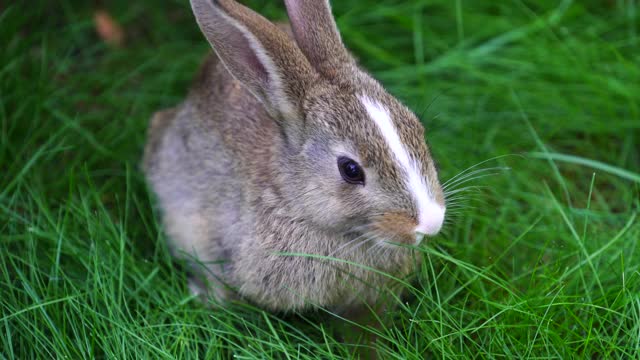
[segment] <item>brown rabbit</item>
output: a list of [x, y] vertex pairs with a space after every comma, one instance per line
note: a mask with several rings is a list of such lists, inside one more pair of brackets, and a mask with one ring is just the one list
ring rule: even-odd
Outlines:
[[343, 45], [327, 0], [285, 0], [293, 37], [258, 14], [231, 0], [190, 0], [198, 24], [215, 52], [205, 63], [186, 100], [174, 108], [157, 112], [151, 122], [144, 162], [145, 173], [162, 209], [164, 226], [176, 256], [188, 259], [194, 268], [206, 281], [192, 281], [191, 288], [222, 303], [236, 294], [267, 309], [286, 312], [322, 307], [347, 315], [377, 301], [382, 289], [388, 289], [393, 282], [384, 273], [400, 278], [414, 269], [413, 251], [396, 243], [413, 245], [441, 230], [445, 211], [443, 193], [434, 164], [424, 140], [424, 128], [412, 112], [384, 90], [382, 86], [358, 66]]

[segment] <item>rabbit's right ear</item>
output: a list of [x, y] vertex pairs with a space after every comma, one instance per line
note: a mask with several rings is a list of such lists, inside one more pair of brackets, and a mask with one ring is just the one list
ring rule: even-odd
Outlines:
[[313, 81], [315, 72], [307, 60], [290, 38], [273, 24], [258, 14], [232, 0], [191, 0], [191, 5], [199, 27], [229, 72], [263, 103], [270, 114], [275, 118], [286, 122], [299, 120], [298, 107], [306, 89]]
[[296, 42], [315, 69], [329, 79], [350, 75], [350, 65], [355, 65], [355, 61], [344, 46], [331, 10], [329, 0], [284, 0]]

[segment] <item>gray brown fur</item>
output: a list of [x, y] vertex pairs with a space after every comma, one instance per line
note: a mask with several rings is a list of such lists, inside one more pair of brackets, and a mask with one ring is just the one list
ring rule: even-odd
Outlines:
[[[345, 246], [363, 227], [396, 242], [407, 242], [406, 234], [385, 234], [385, 228], [376, 224], [415, 223], [416, 210], [401, 180], [400, 168], [391, 157], [386, 143], [358, 99], [363, 93], [388, 108], [402, 141], [422, 166], [426, 180], [439, 203], [445, 205], [434, 165], [424, 141], [424, 129], [412, 113], [384, 90], [376, 81], [358, 67], [341, 43], [327, 2], [312, 0], [286, 0], [296, 40], [265, 19], [231, 0], [191, 0], [192, 7], [201, 28], [216, 52], [205, 61], [188, 97], [175, 108], [157, 112], [151, 121], [144, 161], [145, 174], [162, 210], [164, 227], [176, 256], [189, 259], [194, 269], [206, 277], [209, 286], [199, 289], [221, 302], [238, 295], [271, 310], [290, 311], [322, 306], [340, 312], [356, 311], [364, 302], [375, 304], [382, 289], [394, 286], [387, 278], [365, 268], [369, 267], [400, 277], [407, 275], [415, 268], [411, 250], [382, 244], [377, 240]], [[364, 187], [343, 182], [336, 166], [336, 151], [348, 154], [360, 162], [366, 172], [367, 182]], [[240, 25], [257, 40], [272, 63], [266, 65], [243, 30], [239, 30], [233, 23]], [[302, 256], [286, 256], [282, 252], [337, 257], [362, 266]], [[318, 36], [304, 36], [309, 29], [321, 29]]]

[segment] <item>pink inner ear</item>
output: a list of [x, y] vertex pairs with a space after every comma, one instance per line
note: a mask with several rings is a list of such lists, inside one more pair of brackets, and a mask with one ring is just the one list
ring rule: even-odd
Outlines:
[[229, 16], [225, 16], [222, 9], [210, 2], [212, 0], [192, 0], [193, 10], [199, 25], [220, 59], [232, 75], [250, 89], [255, 94], [262, 94], [267, 91], [269, 75], [265, 64], [261, 62], [258, 53], [259, 49], [255, 49], [243, 31], [248, 31], [240, 28], [230, 20]]
[[239, 71], [246, 71], [245, 75], [248, 75], [266, 84], [268, 81], [268, 74], [266, 69], [257, 56], [249, 41], [240, 31], [236, 32], [229, 32], [224, 36], [227, 38], [223, 44], [227, 46], [228, 44], [231, 57], [228, 61], [238, 63], [236, 64], [245, 69], [239, 69]]

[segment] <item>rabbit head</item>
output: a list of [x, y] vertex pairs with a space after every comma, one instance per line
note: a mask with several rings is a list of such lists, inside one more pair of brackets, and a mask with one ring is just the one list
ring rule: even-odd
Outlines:
[[386, 92], [380, 84], [357, 66], [356, 62], [343, 45], [327, 0], [286, 0], [293, 38], [263, 17], [231, 0], [191, 0], [198, 24], [227, 70], [261, 101], [269, 115], [279, 126], [283, 139], [269, 180], [279, 188], [280, 198], [274, 204], [295, 217], [313, 224], [317, 229], [332, 233], [365, 233], [381, 241], [415, 244], [421, 241], [424, 235], [435, 235], [441, 228], [445, 213], [444, 197], [435, 166], [425, 142], [425, 131], [415, 114]]

